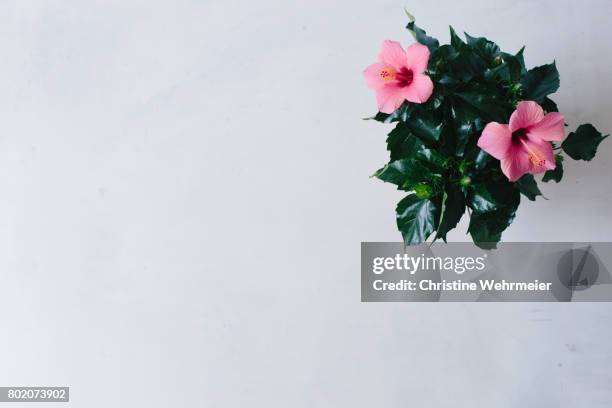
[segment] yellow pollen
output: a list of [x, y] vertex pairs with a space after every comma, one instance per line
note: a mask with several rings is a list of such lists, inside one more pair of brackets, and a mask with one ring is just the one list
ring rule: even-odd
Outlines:
[[538, 167], [543, 167], [546, 163], [546, 159], [542, 157], [536, 152], [528, 146], [528, 145], [525, 141], [521, 140], [521, 142], [527, 151], [528, 153], [528, 157], [533, 166]]
[[395, 69], [391, 67], [384, 67], [380, 72], [380, 76], [383, 81], [390, 81], [395, 79], [397, 73]]
[[537, 167], [541, 167], [545, 165], [546, 163], [546, 159], [543, 159], [532, 153], [529, 154], [529, 159], [533, 165]]
[[532, 151], [530, 151], [529, 154], [529, 159], [533, 165], [537, 167], [541, 167], [545, 165], [546, 164], [546, 160], [542, 158]]

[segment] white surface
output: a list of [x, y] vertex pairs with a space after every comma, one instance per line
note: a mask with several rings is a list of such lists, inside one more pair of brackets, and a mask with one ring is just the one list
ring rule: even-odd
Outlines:
[[[392, 187], [367, 177], [386, 160], [384, 125], [359, 120], [375, 111], [374, 95], [364, 86], [360, 71], [375, 59], [382, 39], [409, 41], [402, 9], [407, 5], [427, 31], [447, 42], [447, 25], [496, 40], [505, 50], [514, 51], [525, 43], [527, 64], [533, 66], [556, 59], [563, 83], [556, 99], [571, 125], [587, 122], [612, 131], [611, 33], [612, 5], [609, 1], [360, 1], [13, 1], [0, 4], [0, 261], [0, 385], [70, 385], [73, 407], [450, 407], [609, 407], [612, 403], [610, 304], [467, 304], [360, 304], [359, 299], [359, 241], [398, 241], [393, 209], [400, 196]], [[549, 200], [522, 204], [517, 221], [503, 237], [507, 240], [612, 240], [610, 165], [612, 144], [607, 140], [592, 164], [567, 162], [564, 184], [543, 186]], [[465, 223], [451, 238], [464, 240]]]

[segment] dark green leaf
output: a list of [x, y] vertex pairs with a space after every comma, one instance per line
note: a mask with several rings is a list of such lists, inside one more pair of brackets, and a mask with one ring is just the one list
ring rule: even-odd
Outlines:
[[396, 213], [397, 226], [402, 234], [405, 245], [414, 245], [424, 243], [433, 232], [438, 224], [440, 213], [440, 206], [438, 200], [424, 199], [420, 199], [413, 194], [410, 194], [400, 201], [397, 206]]
[[374, 176], [385, 182], [388, 182], [397, 185], [399, 189], [407, 191], [413, 190], [416, 185], [424, 183], [430, 186], [436, 192], [442, 189], [442, 183], [441, 174], [434, 169], [427, 163], [414, 159], [401, 159], [392, 162], [377, 171]]
[[486, 213], [480, 213], [475, 211], [471, 214], [470, 223], [468, 230], [475, 244], [481, 248], [486, 249], [496, 248], [496, 245], [501, 239], [502, 232], [511, 224], [515, 216], [516, 211], [516, 207], [505, 207], [495, 211]]
[[488, 189], [486, 185], [482, 184], [477, 184], [472, 187], [468, 196], [469, 198], [470, 206], [474, 211], [483, 212], [489, 212], [494, 210], [498, 208], [498, 200], [493, 196], [492, 192]]
[[397, 122], [399, 121], [406, 122], [410, 116], [414, 105], [407, 102], [404, 102], [400, 107], [391, 114], [379, 112], [373, 117], [367, 119], [373, 119], [380, 122], [387, 123]]
[[522, 47], [515, 55], [520, 65], [521, 69], [520, 71], [521, 75], [523, 75], [527, 72], [524, 60], [524, 51], [525, 47]]
[[583, 160], [590, 161], [595, 156], [598, 146], [608, 135], [602, 136], [602, 134], [595, 129], [595, 127], [590, 124], [583, 124], [578, 127], [576, 131], [569, 134], [565, 141], [561, 145], [563, 149], [569, 156], [575, 160]]
[[551, 180], [555, 181], [556, 183], [560, 182], [563, 176], [563, 156], [560, 155], [556, 155], [556, 166], [554, 170], [548, 170], [544, 175], [542, 179], [543, 182], [547, 182]]
[[384, 167], [378, 170], [373, 175], [382, 181], [391, 183], [400, 186], [400, 187], [406, 183], [417, 184], [425, 179], [429, 178], [429, 171], [414, 159], [399, 159], [401, 160], [396, 160], [389, 163]]
[[489, 69], [485, 72], [485, 78], [490, 79], [498, 79], [507, 83], [512, 83], [512, 77], [509, 65], [503, 62], [493, 68]]
[[433, 115], [431, 112], [420, 110], [418, 114], [415, 114], [407, 124], [408, 127], [413, 134], [421, 139], [425, 143], [430, 144], [439, 140], [442, 130], [442, 121]]
[[491, 159], [491, 156], [483, 150], [480, 150], [474, 162], [474, 168], [478, 171], [484, 169]]
[[487, 64], [472, 48], [465, 46], [444, 61], [449, 74], [451, 76], [461, 83], [464, 83], [484, 73], [487, 68]]
[[[474, 191], [469, 195], [470, 200], [468, 203], [473, 210], [468, 231], [477, 245], [482, 248], [495, 248], [501, 237], [502, 232], [508, 227], [514, 218], [516, 210], [520, 203], [520, 193], [513, 183], [511, 183], [506, 180], [498, 180], [485, 188], [474, 186]], [[475, 200], [477, 194], [480, 201]], [[483, 192], [487, 190], [488, 196]]]
[[532, 201], [535, 201], [536, 197], [542, 195], [532, 174], [524, 174], [520, 179], [515, 182], [522, 194]]
[[387, 148], [391, 154], [391, 161], [402, 159], [416, 159], [431, 165], [432, 168], [442, 169], [447, 167], [449, 160], [436, 150], [427, 148], [420, 139], [413, 135], [405, 123], [400, 122], [389, 134], [387, 140]]
[[456, 95], [482, 115], [484, 120], [489, 121], [506, 122], [506, 120], [509, 115], [510, 108], [505, 101], [501, 100], [496, 90], [483, 85], [472, 86], [472, 90], [460, 92], [457, 92]]
[[506, 180], [500, 180], [496, 181], [489, 181], [489, 184], [479, 183], [472, 185], [468, 192], [468, 205], [476, 212], [484, 213], [491, 212], [504, 207], [512, 207], [517, 206], [520, 201], [520, 193], [513, 183], [511, 183]]
[[442, 238], [446, 243], [446, 236], [449, 231], [455, 228], [465, 211], [466, 206], [465, 203], [465, 197], [460, 187], [455, 184], [447, 184], [442, 201], [442, 212], [440, 224], [437, 229], [436, 238]]
[[454, 129], [457, 141], [455, 154], [462, 156], [465, 150], [468, 145], [474, 145], [484, 126], [481, 117], [471, 109], [469, 105], [462, 103], [459, 99], [450, 110], [450, 114]]
[[[454, 71], [449, 66], [452, 61], [457, 58], [459, 54], [457, 50], [452, 46], [448, 44], [445, 44], [436, 49], [436, 51], [432, 52], [430, 56], [429, 69], [430, 73], [442, 76], [445, 72], [450, 74], [447, 78], [452, 79], [452, 83], [456, 82], [456, 76]], [[439, 81], [433, 81], [439, 83]]]
[[399, 122], [393, 130], [388, 134], [387, 141], [387, 149], [390, 153], [390, 157], [391, 161], [397, 160], [403, 158], [414, 158], [417, 151], [424, 147], [421, 141], [411, 133], [405, 123]]
[[479, 56], [485, 61], [490, 64], [494, 62], [496, 58], [500, 55], [500, 50], [498, 46], [493, 42], [483, 37], [473, 37], [466, 33], [464, 33], [466, 37], [467, 44], [474, 49]]
[[420, 161], [428, 164], [430, 168], [438, 170], [442, 170], [448, 166], [448, 159], [436, 150], [427, 148], [423, 144], [421, 148], [416, 149], [414, 154], [416, 158]]
[[434, 52], [439, 46], [438, 40], [432, 37], [426, 35], [427, 32], [415, 25], [414, 17], [409, 16], [411, 21], [408, 23], [406, 28], [412, 33], [417, 42], [421, 43], [429, 48], [430, 52]]
[[523, 99], [527, 100], [531, 100], [542, 103], [547, 95], [554, 93], [558, 90], [560, 82], [558, 73], [555, 62], [534, 68], [528, 71], [522, 79], [521, 82], [523, 94]]
[[548, 113], [553, 112], [558, 112], [558, 108], [555, 102], [551, 99], [547, 97], [546, 97], [541, 104], [542, 108]]
[[501, 53], [502, 62], [508, 69], [509, 78], [501, 78], [512, 83], [516, 83], [520, 81], [521, 76], [526, 73], [524, 61], [523, 56], [523, 48], [515, 55], [507, 53]]
[[450, 26], [450, 30], [451, 44], [454, 48], [458, 50], [464, 47], [466, 44], [457, 34], [453, 28], [454, 27]]

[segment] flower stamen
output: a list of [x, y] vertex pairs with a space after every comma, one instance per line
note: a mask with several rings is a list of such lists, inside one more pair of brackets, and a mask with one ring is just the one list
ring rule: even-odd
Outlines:
[[397, 73], [396, 78], [398, 82], [398, 86], [403, 88], [408, 86], [412, 83], [414, 79], [414, 75], [413, 71], [404, 67]]
[[394, 80], [396, 78], [397, 72], [394, 68], [390, 67], [386, 67], [381, 70], [379, 76], [380, 74], [381, 79], [386, 82]]
[[534, 167], [539, 168], [545, 166], [546, 162], [546, 159], [533, 149], [529, 147], [529, 145], [524, 141], [526, 140], [521, 139], [520, 141], [528, 153], [528, 158]]

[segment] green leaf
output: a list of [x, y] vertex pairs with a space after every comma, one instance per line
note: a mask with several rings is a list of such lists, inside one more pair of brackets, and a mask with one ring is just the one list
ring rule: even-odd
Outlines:
[[455, 154], [462, 156], [465, 150], [468, 145], [475, 145], [477, 139], [484, 127], [484, 123], [479, 115], [473, 112], [467, 104], [463, 103], [459, 100], [450, 108], [450, 114], [457, 140]]
[[425, 199], [420, 199], [411, 193], [399, 202], [396, 209], [396, 218], [398, 228], [402, 234], [405, 245], [416, 245], [425, 242], [435, 229], [438, 223], [440, 215], [440, 209], [439, 200]]
[[498, 79], [506, 83], [509, 83], [513, 82], [511, 73], [510, 66], [506, 63], [503, 62], [493, 68], [489, 69], [485, 72], [485, 78], [490, 79]]
[[500, 240], [503, 232], [512, 222], [516, 213], [516, 207], [506, 207], [495, 211], [486, 213], [473, 212], [470, 218], [470, 222], [468, 230], [475, 244], [481, 248], [486, 249], [496, 248], [497, 244]]
[[407, 102], [404, 102], [400, 107], [390, 114], [379, 112], [373, 117], [366, 119], [373, 119], [380, 122], [387, 123], [391, 123], [400, 121], [405, 123], [409, 118], [412, 112], [414, 105]]
[[432, 168], [445, 169], [448, 165], [448, 159], [436, 150], [427, 148], [420, 139], [413, 135], [405, 123], [400, 122], [389, 134], [387, 138], [387, 148], [391, 154], [391, 161], [402, 159], [415, 159], [432, 165]]
[[422, 170], [426, 170], [415, 159], [399, 159], [391, 162], [375, 172], [374, 176], [383, 181], [394, 184], [401, 187], [404, 183], [409, 182], [416, 184], [427, 178], [429, 173]]
[[432, 169], [427, 163], [414, 159], [400, 159], [392, 162], [375, 172], [374, 176], [385, 182], [388, 182], [397, 185], [399, 189], [407, 191], [413, 190], [416, 185], [424, 183], [430, 186], [433, 190], [437, 191], [441, 190], [442, 183], [441, 174]]
[[448, 87], [461, 87], [473, 79], [480, 76], [486, 71], [488, 64], [483, 58], [479, 56], [476, 50], [463, 43], [457, 36], [453, 41], [456, 46], [449, 44], [440, 46], [435, 52], [431, 54], [429, 66], [429, 73], [433, 76], [434, 84]]
[[466, 44], [457, 34], [451, 25], [449, 28], [450, 30], [451, 44], [454, 48], [458, 50], [464, 47]]
[[521, 76], [526, 73], [525, 65], [523, 55], [524, 47], [518, 53], [514, 55], [507, 53], [502, 52], [501, 55], [503, 64], [507, 66], [508, 70], [509, 78], [501, 78], [512, 83], [516, 83], [520, 81]]
[[407, 24], [406, 28], [412, 33], [416, 41], [428, 47], [432, 54], [439, 46], [438, 40], [432, 37], [426, 35], [426, 31], [416, 26], [415, 22], [414, 17], [409, 14], [409, 17], [411, 21]]
[[466, 37], [467, 44], [474, 49], [479, 56], [485, 61], [490, 64], [500, 55], [500, 50], [498, 46], [493, 42], [483, 37], [473, 37], [466, 33], [464, 33]]
[[445, 189], [442, 203], [441, 220], [437, 229], [436, 238], [442, 238], [446, 243], [446, 235], [450, 230], [454, 229], [464, 214], [466, 206], [465, 203], [465, 197], [460, 187], [455, 184], [447, 184]]
[[493, 195], [486, 185], [482, 184], [478, 184], [473, 186], [470, 190], [468, 195], [469, 199], [470, 207], [475, 211], [484, 212], [488, 212], [496, 210], [498, 207], [498, 201]]
[[431, 168], [442, 171], [444, 169], [448, 167], [449, 160], [443, 155], [436, 150], [427, 148], [423, 144], [422, 146], [414, 151], [414, 155], [419, 161], [427, 163], [429, 166]]
[[474, 186], [474, 190], [468, 198], [468, 204], [473, 210], [470, 220], [470, 225], [468, 230], [477, 246], [483, 248], [495, 248], [498, 241], [499, 243], [503, 231], [510, 225], [514, 218], [516, 210], [520, 203], [520, 193], [514, 184], [504, 180], [498, 180], [484, 187], [480, 186]]
[[520, 195], [519, 191], [514, 184], [505, 180], [491, 181], [487, 184], [483, 183], [474, 183], [468, 191], [468, 205], [476, 212], [484, 213], [494, 211], [504, 207], [510, 207], [517, 206], [520, 201]]
[[478, 113], [482, 115], [484, 120], [488, 121], [507, 122], [506, 120], [509, 115], [510, 108], [505, 101], [501, 99], [497, 90], [482, 84], [472, 86], [472, 89], [467, 91], [458, 92], [454, 93], [465, 102], [475, 109]]
[[407, 124], [408, 127], [413, 134], [418, 137], [427, 144], [431, 144], [439, 140], [442, 130], [442, 121], [434, 116], [431, 112], [420, 110], [418, 114], [415, 114]]
[[389, 133], [386, 141], [387, 143], [387, 149], [390, 153], [390, 157], [391, 161], [397, 160], [403, 158], [414, 158], [417, 151], [424, 147], [423, 143], [415, 136], [409, 130], [405, 123], [399, 122], [393, 130]]
[[558, 112], [558, 108], [556, 103], [551, 99], [547, 97], [546, 97], [541, 104], [542, 108], [548, 113], [553, 112]]
[[525, 47], [523, 46], [515, 55], [520, 65], [520, 74], [523, 75], [527, 73], [526, 66], [524, 60], [524, 51]]
[[478, 171], [484, 169], [491, 160], [491, 156], [483, 150], [480, 150], [474, 161], [474, 168]]
[[603, 140], [610, 135], [601, 136], [603, 135], [596, 130], [594, 126], [590, 124], [583, 124], [578, 127], [575, 132], [570, 133], [561, 146], [563, 150], [574, 160], [583, 160], [590, 161], [595, 156], [598, 146], [602, 140]]
[[524, 174], [520, 179], [516, 181], [516, 184], [522, 194], [532, 201], [535, 201], [536, 197], [542, 195], [532, 174]]
[[526, 73], [521, 82], [524, 100], [531, 100], [542, 103], [547, 95], [551, 94], [557, 91], [560, 85], [559, 74], [556, 67], [556, 63], [554, 61], [553, 63], [533, 68]]
[[554, 170], [547, 170], [542, 179], [543, 183], [552, 180], [556, 182], [560, 182], [563, 176], [563, 156], [556, 154], [556, 166]]

